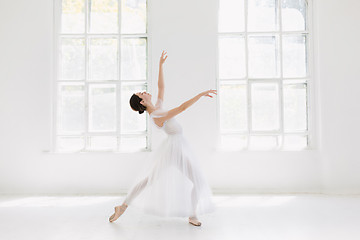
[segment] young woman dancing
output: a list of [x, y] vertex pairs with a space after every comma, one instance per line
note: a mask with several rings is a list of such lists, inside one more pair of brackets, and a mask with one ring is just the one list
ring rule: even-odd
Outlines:
[[201, 170], [196, 154], [183, 135], [181, 125], [176, 121], [175, 116], [183, 112], [203, 96], [214, 98], [211, 94], [217, 94], [216, 90], [209, 90], [202, 92], [179, 106], [170, 110], [166, 110], [162, 108], [163, 103], [164, 91], [163, 64], [167, 58], [165, 50], [160, 57], [158, 87], [158, 97], [155, 106], [151, 102], [152, 95], [146, 92], [138, 92], [133, 94], [130, 99], [130, 105], [133, 110], [141, 114], [146, 110], [152, 121], [151, 121], [158, 129], [162, 130], [167, 134], [167, 138], [163, 141], [158, 149], [150, 154], [148, 161], [146, 161], [147, 167], [142, 168], [142, 173], [138, 174], [137, 179], [126, 196], [122, 204], [115, 207], [115, 212], [109, 219], [110, 223], [116, 221], [125, 211], [130, 204], [141, 209], [150, 214], [166, 217], [189, 217], [189, 223], [199, 227], [202, 223], [198, 220], [197, 215], [213, 212], [216, 208], [212, 200], [212, 192]]

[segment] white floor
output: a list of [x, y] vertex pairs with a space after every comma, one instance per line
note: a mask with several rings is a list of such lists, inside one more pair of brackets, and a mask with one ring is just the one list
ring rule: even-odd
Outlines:
[[122, 202], [123, 197], [95, 196], [56, 197], [50, 196], [40, 197], [28, 196], [0, 196], [0, 240], [7, 240], [25, 239], [48, 240], [59, 239], [63, 240], [80, 239], [93, 240], [91, 239], [152, 240], [198, 239], [211, 240], [243, 239], [250, 240], [256, 239], [269, 240], [306, 240], [310, 239], [319, 240], [356, 240], [360, 239], [360, 196], [312, 195], [214, 195], [214, 201], [218, 207], [216, 212], [198, 217], [203, 224], [199, 228], [188, 223], [186, 218], [162, 218], [144, 214], [137, 209], [129, 207], [123, 215], [114, 223], [109, 223], [108, 218], [113, 212], [113, 206]]

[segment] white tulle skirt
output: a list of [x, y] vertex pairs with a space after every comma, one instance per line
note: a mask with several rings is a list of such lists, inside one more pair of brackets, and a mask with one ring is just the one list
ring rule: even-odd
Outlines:
[[202, 172], [196, 155], [182, 133], [181, 134], [168, 135], [158, 149], [150, 154], [140, 172], [137, 176], [126, 197], [128, 205], [140, 209], [149, 214], [165, 217], [183, 217], [196, 216], [215, 211], [215, 206], [212, 200], [212, 193], [207, 181]]

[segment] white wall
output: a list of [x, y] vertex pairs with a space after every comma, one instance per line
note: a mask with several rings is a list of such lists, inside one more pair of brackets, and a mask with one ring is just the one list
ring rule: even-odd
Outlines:
[[324, 178], [324, 190], [328, 192], [347, 193], [360, 193], [360, 155], [359, 151], [360, 121], [360, 109], [359, 105], [360, 97], [360, 62], [359, 58], [360, 54], [360, 16], [359, 12], [360, 6], [360, 2], [355, 0], [347, 0], [345, 1], [320, 1], [317, 8], [322, 10], [318, 12], [319, 44], [319, 58], [320, 80], [321, 97], [320, 101], [321, 107], [321, 135], [322, 139], [321, 143]]
[[[197, 151], [206, 175], [215, 193], [232, 191], [248, 193], [279, 192], [335, 192], [360, 193], [359, 155], [356, 146], [356, 138], [359, 134], [360, 109], [356, 105], [359, 82], [359, 27], [360, 15], [356, 12], [360, 6], [356, 0], [321, 0], [314, 3], [315, 40], [316, 48], [315, 83], [312, 87], [315, 98], [313, 108], [316, 113], [314, 125], [316, 130], [317, 149], [303, 152], [244, 152], [228, 153], [215, 151], [216, 138], [216, 99], [203, 98], [177, 118], [183, 126], [185, 136]], [[80, 193], [125, 193], [132, 182], [137, 168], [143, 164], [148, 153], [117, 154], [109, 153], [75, 154], [55, 154], [43, 152], [50, 149], [51, 132], [52, 30], [53, 9], [51, 0], [18, 0], [8, 1], [0, 0], [0, 193], [61, 193], [65, 194]], [[162, 49], [167, 50], [169, 56], [165, 65], [166, 99], [165, 107], [172, 107], [192, 97], [200, 91], [216, 87], [215, 75], [216, 63], [217, 0], [182, 1], [148, 0], [150, 9], [149, 22], [152, 84], [151, 91], [155, 97], [158, 68], [158, 61]], [[155, 149], [165, 137], [164, 133], [153, 131], [153, 145]]]

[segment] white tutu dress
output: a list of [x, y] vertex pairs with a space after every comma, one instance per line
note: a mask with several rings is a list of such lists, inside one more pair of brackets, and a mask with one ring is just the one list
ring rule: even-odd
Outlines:
[[135, 181], [127, 195], [124, 202], [149, 214], [165, 217], [190, 217], [213, 212], [215, 209], [215, 205], [212, 200], [212, 192], [202, 171], [196, 155], [183, 135], [182, 128], [174, 117], [164, 122], [163, 126], [160, 127], [154, 123], [153, 119], [166, 115], [167, 111], [162, 108], [162, 100], [158, 99], [155, 106], [157, 109], [150, 114], [152, 125], [161, 130], [165, 131], [167, 138], [163, 141], [158, 149], [152, 152], [146, 160], [145, 165], [141, 167], [142, 172], [138, 173]]

